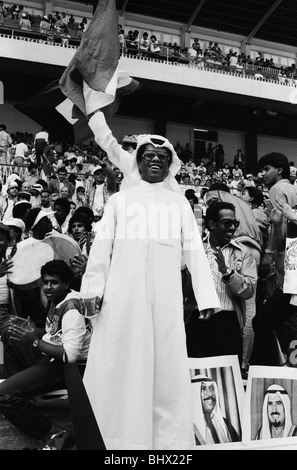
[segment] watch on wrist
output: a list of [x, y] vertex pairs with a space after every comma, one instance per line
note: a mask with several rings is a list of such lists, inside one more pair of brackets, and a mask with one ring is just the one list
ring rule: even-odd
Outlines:
[[39, 339], [35, 339], [32, 344], [33, 347], [36, 348], [39, 346], [40, 340]]
[[267, 249], [266, 247], [265, 252], [265, 254], [272, 254], [276, 253], [276, 250]]
[[230, 279], [231, 275], [235, 272], [230, 268], [228, 267], [225, 274], [222, 275], [224, 276], [222, 276], [225, 281]]

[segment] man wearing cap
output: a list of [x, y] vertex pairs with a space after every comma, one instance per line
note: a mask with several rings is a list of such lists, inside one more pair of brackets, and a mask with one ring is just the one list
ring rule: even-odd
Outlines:
[[13, 257], [17, 249], [17, 244], [21, 241], [23, 240], [23, 235], [26, 229], [25, 224], [23, 220], [18, 218], [12, 218], [7, 220], [5, 224], [9, 227], [10, 236], [10, 240], [8, 246], [7, 253], [6, 251], [7, 256]]
[[164, 183], [170, 171], [174, 178], [180, 163], [172, 145], [163, 137], [148, 136], [139, 143], [134, 156], [140, 181], [129, 189], [117, 192], [108, 199], [104, 213], [90, 251], [86, 270], [83, 276], [80, 293], [89, 308], [90, 315], [96, 316], [94, 323], [94, 334], [89, 353], [84, 379], [84, 384], [107, 449], [193, 449], [194, 441], [191, 401], [191, 387], [185, 336], [181, 274], [182, 258], [194, 278], [195, 294], [199, 307], [201, 318], [208, 319], [220, 306], [197, 224], [188, 200], [179, 192], [169, 190]]
[[1, 212], [3, 224], [8, 219], [12, 217], [12, 212], [14, 204], [18, 201], [19, 186], [17, 182], [13, 181], [8, 184], [7, 189], [7, 194], [4, 198], [2, 202]]

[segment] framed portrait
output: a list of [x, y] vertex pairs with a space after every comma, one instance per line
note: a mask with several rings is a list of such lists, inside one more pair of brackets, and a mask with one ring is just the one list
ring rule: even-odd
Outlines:
[[270, 449], [285, 448], [291, 447], [297, 450], [297, 369], [288, 367], [275, 367], [251, 366], [249, 370], [243, 414], [243, 419], [242, 440], [245, 446], [256, 448]]
[[191, 379], [193, 423], [193, 430], [195, 438], [195, 442], [197, 450], [208, 450], [206, 449], [218, 450], [225, 447], [230, 448], [242, 448], [241, 437], [242, 439], [242, 415], [244, 396], [244, 388], [237, 356], [218, 356], [207, 358], [189, 358], [189, 366]]

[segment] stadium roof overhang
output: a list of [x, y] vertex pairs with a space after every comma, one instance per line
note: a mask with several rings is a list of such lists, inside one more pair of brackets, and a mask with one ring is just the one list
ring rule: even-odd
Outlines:
[[202, 28], [243, 36], [245, 41], [249, 43], [255, 38], [271, 42], [285, 44], [293, 47], [297, 47], [297, 0], [194, 0], [150, 0], [146, 2], [142, 0], [116, 0], [117, 10], [123, 15], [131, 13], [180, 23], [184, 28], [189, 30], [193, 27]]

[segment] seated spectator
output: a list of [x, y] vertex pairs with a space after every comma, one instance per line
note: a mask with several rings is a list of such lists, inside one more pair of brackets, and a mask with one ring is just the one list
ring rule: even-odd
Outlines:
[[205, 163], [202, 159], [200, 163], [201, 164], [197, 167], [198, 171], [198, 174], [199, 176], [206, 175], [207, 171], [207, 169], [205, 165]]
[[258, 67], [256, 73], [254, 74], [254, 78], [258, 80], [265, 80], [265, 78], [263, 74], [262, 75], [261, 67]]
[[197, 58], [198, 54], [196, 48], [195, 50], [193, 46], [188, 49], [189, 57], [193, 63], [194, 62], [198, 59]]
[[241, 181], [242, 181], [240, 175], [237, 173], [236, 172], [233, 178], [230, 182], [228, 186], [230, 190], [230, 193], [239, 197], [241, 196], [241, 192], [242, 188], [240, 185]]
[[60, 35], [62, 46], [67, 47], [69, 46], [69, 41], [71, 38], [68, 28], [64, 28], [64, 29]]
[[139, 46], [139, 50], [142, 51], [149, 51], [150, 46], [151, 42], [148, 36], [148, 33], [146, 32], [144, 32], [140, 41]]
[[256, 187], [256, 184], [254, 180], [254, 178], [252, 174], [248, 174], [246, 177], [245, 183], [245, 187], [252, 186]]
[[159, 42], [154, 34], [150, 38], [150, 44], [149, 51], [153, 53], [159, 53], [161, 51], [160, 47]]
[[38, 329], [32, 320], [12, 319], [5, 345], [10, 350], [5, 364], [10, 372], [9, 377], [0, 386], [0, 412], [14, 425], [24, 433], [44, 442], [54, 434], [62, 431], [48, 419], [36, 405], [33, 399], [36, 395], [58, 388], [65, 388], [64, 367], [66, 363], [74, 363], [81, 360], [86, 361], [92, 332], [92, 325], [90, 320], [85, 317], [85, 309], [77, 292], [71, 291], [70, 287], [73, 276], [71, 268], [63, 260], [52, 260], [41, 267], [41, 277], [45, 294], [49, 303], [49, 309], [45, 329]]
[[243, 177], [243, 172], [241, 168], [240, 169], [239, 164], [235, 164], [233, 169], [232, 170], [232, 175], [233, 177], [238, 176], [241, 178]]
[[70, 201], [70, 202], [74, 201], [72, 199], [72, 193], [69, 187], [70, 186], [63, 186], [61, 189], [60, 193], [60, 197], [63, 198], [64, 198]]

